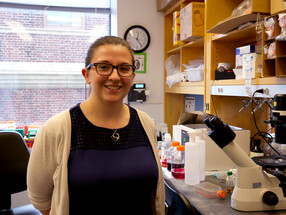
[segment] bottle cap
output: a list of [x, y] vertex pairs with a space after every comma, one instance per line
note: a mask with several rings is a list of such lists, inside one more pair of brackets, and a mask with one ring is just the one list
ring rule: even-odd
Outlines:
[[185, 150], [185, 146], [183, 145], [178, 145], [177, 147], [177, 151], [184, 151]]
[[232, 175], [232, 171], [228, 171], [227, 174], [229, 176], [231, 176]]
[[217, 194], [218, 194], [218, 197], [223, 198], [225, 198], [226, 194], [224, 190], [219, 190]]
[[177, 146], [181, 144], [177, 141], [173, 141], [172, 144], [172, 146]]

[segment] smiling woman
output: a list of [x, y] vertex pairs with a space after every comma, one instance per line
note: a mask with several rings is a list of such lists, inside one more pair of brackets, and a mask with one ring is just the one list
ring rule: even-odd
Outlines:
[[[37, 135], [29, 162], [27, 182], [29, 196], [35, 208], [45, 213], [58, 214], [91, 214], [96, 210], [100, 214], [111, 215], [116, 214], [135, 215], [164, 215], [164, 191], [163, 176], [157, 149], [156, 131], [154, 121], [145, 113], [123, 103], [124, 98], [131, 88], [135, 76], [133, 54], [128, 42], [118, 37], [112, 36], [105, 36], [92, 43], [88, 51], [82, 73], [87, 84], [91, 85], [90, 96], [84, 101], [52, 117], [42, 126]], [[43, 166], [47, 168], [39, 168]]]

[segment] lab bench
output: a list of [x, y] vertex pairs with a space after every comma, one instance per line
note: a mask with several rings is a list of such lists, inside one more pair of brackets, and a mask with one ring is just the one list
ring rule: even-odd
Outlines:
[[[203, 215], [260, 215], [267, 215], [271, 214], [280, 215], [286, 215], [286, 210], [272, 211], [246, 212], [238, 211], [230, 207], [231, 198], [231, 194], [227, 193], [225, 199], [213, 198], [208, 198], [199, 194], [195, 192], [194, 186], [189, 185], [185, 184], [184, 180], [180, 179], [175, 179], [171, 177], [164, 175], [165, 179], [170, 181], [175, 187], [178, 191], [182, 193], [199, 212]], [[206, 176], [205, 181], [218, 185], [223, 189], [225, 189], [225, 179], [218, 179], [213, 176]]]

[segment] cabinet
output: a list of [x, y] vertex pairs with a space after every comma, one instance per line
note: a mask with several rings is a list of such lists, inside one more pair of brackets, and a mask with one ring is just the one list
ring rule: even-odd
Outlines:
[[[173, 14], [175, 11], [179, 11], [187, 5], [193, 1], [187, 0], [180, 0], [167, 11], [164, 14], [164, 49], [164, 58], [165, 60], [172, 55], [176, 54], [180, 54], [180, 59], [181, 71], [184, 71], [184, 67], [183, 64], [188, 64], [190, 60], [195, 60], [200, 59], [204, 60], [204, 37], [200, 38], [180, 46], [173, 46]], [[184, 109], [184, 98], [185, 94], [204, 95], [205, 89], [204, 81], [200, 81], [198, 82], [181, 82], [171, 86], [170, 88], [165, 82], [164, 89], [164, 115], [165, 123], [167, 123], [169, 132], [173, 133], [172, 132], [172, 125], [177, 124], [177, 122], [181, 113]], [[166, 79], [166, 71], [165, 73], [165, 81]]]
[[[252, 24], [240, 30], [234, 30], [227, 32], [220, 32], [219, 29], [222, 29], [223, 25], [238, 25], [240, 17], [230, 18], [231, 13], [243, 0], [236, 0], [232, 1], [224, 0], [206, 0], [206, 32], [213, 32], [205, 34], [205, 56], [206, 80], [205, 85], [206, 89], [205, 96], [205, 103], [209, 104], [209, 113], [218, 115], [226, 123], [236, 126], [245, 128], [250, 130], [252, 135], [257, 132], [251, 112], [251, 105], [239, 112], [243, 106], [242, 99], [249, 100], [245, 90], [245, 79], [231, 80], [215, 80], [215, 73], [218, 63], [223, 62], [228, 62], [235, 66], [235, 48], [249, 44], [265, 46], [264, 45], [271, 42], [276, 42], [276, 56], [269, 59], [263, 53], [262, 62], [262, 70], [260, 78], [251, 79], [251, 88], [253, 92], [258, 89], [269, 89], [269, 97], [279, 93], [286, 93], [286, 74], [285, 70], [286, 62], [286, 41], [275, 41], [276, 34], [272, 39], [267, 39], [263, 26], [261, 39], [257, 39], [256, 28], [256, 23]], [[253, 21], [259, 12], [262, 18], [270, 16], [270, 1], [262, 0], [252, 0], [252, 9], [251, 14], [248, 14], [249, 21]], [[256, 121], [260, 130], [265, 131], [268, 129], [268, 125], [263, 121], [269, 119], [269, 108], [265, 103], [262, 107], [264, 111], [259, 110], [255, 112]], [[281, 32], [276, 25], [276, 33]], [[224, 10], [223, 14], [217, 12]], [[263, 97], [267, 97], [267, 95], [259, 95]], [[245, 22], [247, 18], [242, 20]]]
[[[277, 94], [286, 92], [286, 50], [286, 42], [282, 41], [275, 41], [276, 34], [273, 38], [268, 39], [263, 27], [261, 37], [257, 41], [256, 26], [257, 12], [262, 18], [270, 16], [270, 0], [251, 0], [251, 13], [233, 18], [231, 18], [231, 12], [244, 0], [205, 0], [205, 31], [204, 38], [196, 40], [178, 47], [173, 46], [173, 33], [172, 29], [173, 21], [173, 12], [178, 11], [192, 1], [188, 0], [181, 0], [171, 7], [164, 15], [164, 28], [165, 44], [164, 57], [165, 61], [171, 54], [179, 54], [181, 63], [181, 71], [184, 69], [182, 65], [190, 60], [200, 58], [204, 58], [205, 70], [204, 81], [198, 82], [183, 82], [176, 84], [170, 88], [165, 83], [164, 92], [164, 115], [169, 131], [172, 131], [172, 125], [177, 123], [180, 114], [184, 109], [184, 94], [195, 94], [204, 96], [204, 110], [208, 113], [218, 115], [225, 123], [251, 130], [251, 135], [255, 134], [257, 130], [253, 120], [251, 105], [239, 112], [244, 105], [242, 101], [251, 99], [245, 91], [245, 79], [221, 80], [215, 80], [215, 71], [219, 63], [224, 62], [228, 62], [235, 66], [235, 48], [246, 45], [258, 45], [258, 42], [262, 46], [273, 41], [277, 44], [277, 56], [270, 59], [263, 53], [262, 62], [262, 70], [260, 78], [251, 79], [251, 88], [253, 92], [258, 89], [269, 89], [269, 95], [265, 95], [259, 94], [260, 97], [272, 97]], [[255, 112], [255, 116], [257, 124], [261, 131], [266, 131], [269, 126], [263, 121], [269, 119], [270, 108], [264, 103], [262, 107], [264, 111], [260, 110]], [[231, 28], [235, 28], [248, 21], [254, 21], [254, 23], [240, 30], [231, 30]], [[278, 25], [276, 25], [276, 29], [277, 35], [280, 31]], [[275, 18], [277, 23], [277, 14], [272, 14]], [[226, 24], [229, 27], [225, 28]]]

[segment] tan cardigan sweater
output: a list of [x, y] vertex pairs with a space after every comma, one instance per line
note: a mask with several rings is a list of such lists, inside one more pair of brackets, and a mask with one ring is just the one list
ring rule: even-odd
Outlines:
[[[51, 118], [43, 125], [37, 134], [35, 140], [29, 162], [28, 168], [27, 179], [28, 195], [34, 207], [39, 210], [46, 210], [51, 208], [50, 215], [69, 215], [69, 209], [68, 178], [68, 160], [70, 152], [71, 126], [71, 122], [69, 110], [65, 110]], [[140, 120], [152, 146], [159, 172], [156, 195], [154, 194], [153, 214], [158, 215], [164, 215], [164, 204], [165, 198], [163, 176], [159, 156], [158, 158], [157, 147], [156, 133], [153, 120], [145, 113], [139, 110], [137, 110]]]

